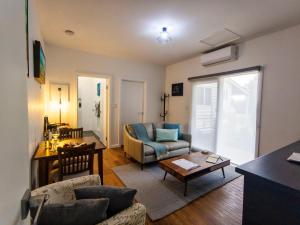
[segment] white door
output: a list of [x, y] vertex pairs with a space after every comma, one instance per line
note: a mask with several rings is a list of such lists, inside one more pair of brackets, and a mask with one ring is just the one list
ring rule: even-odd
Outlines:
[[107, 83], [106, 79], [92, 77], [88, 77], [78, 76], [78, 101], [77, 105], [78, 109], [78, 127], [83, 127], [84, 131], [93, 131], [100, 139], [106, 145], [106, 125], [107, 121], [106, 114], [107, 108], [106, 110], [107, 96]]
[[[136, 123], [143, 122], [144, 120], [144, 82], [133, 81], [129, 81], [123, 80], [121, 84], [121, 109], [120, 113], [121, 121], [120, 137], [123, 137], [123, 128], [125, 124], [132, 123]], [[123, 142], [123, 138], [119, 138], [121, 139], [120, 141], [122, 145]]]

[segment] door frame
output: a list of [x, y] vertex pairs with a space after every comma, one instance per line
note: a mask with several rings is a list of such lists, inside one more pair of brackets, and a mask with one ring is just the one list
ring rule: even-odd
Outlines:
[[104, 126], [106, 127], [105, 131], [107, 140], [106, 139], [106, 144], [107, 148], [110, 148], [111, 144], [110, 142], [111, 138], [111, 133], [110, 135], [111, 127], [110, 128], [111, 122], [110, 108], [111, 94], [112, 96], [111, 89], [111, 84], [112, 76], [110, 75], [103, 75], [95, 73], [85, 72], [76, 72], [76, 117], [76, 122], [78, 127], [78, 116], [79, 112], [78, 105], [78, 84], [79, 86], [78, 79], [79, 77], [83, 77], [98, 78], [105, 79], [107, 83], [106, 94], [106, 107], [105, 105], [106, 111], [106, 116], [105, 121], [104, 119], [106, 125]]
[[142, 83], [143, 85], [143, 115], [142, 120], [143, 124], [146, 120], [147, 116], [146, 109], [147, 111], [147, 81], [143, 80], [134, 79], [130, 79], [122, 78], [121, 80], [120, 78], [119, 95], [119, 101], [118, 120], [118, 142], [120, 145], [121, 141], [122, 133], [123, 133], [121, 125], [122, 125], [121, 117], [122, 103], [122, 98], [123, 82], [133, 82]]

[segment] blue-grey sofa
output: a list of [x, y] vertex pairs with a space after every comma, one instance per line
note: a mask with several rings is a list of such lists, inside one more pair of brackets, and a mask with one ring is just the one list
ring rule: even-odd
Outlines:
[[[143, 165], [151, 162], [158, 161], [154, 149], [148, 145], [145, 145], [142, 140], [138, 140], [134, 130], [131, 124], [124, 125], [124, 148], [125, 154], [131, 157], [141, 164], [141, 169], [143, 169]], [[191, 134], [182, 133], [181, 137], [178, 141], [174, 142], [159, 142], [166, 146], [169, 154], [159, 160], [190, 153], [191, 147]], [[152, 141], [156, 141], [156, 128], [163, 128], [165, 124], [161, 123], [143, 123], [146, 129], [149, 137]]]

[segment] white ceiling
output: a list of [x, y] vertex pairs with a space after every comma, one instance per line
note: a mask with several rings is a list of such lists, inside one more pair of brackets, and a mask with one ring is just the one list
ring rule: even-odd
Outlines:
[[[65, 47], [72, 48], [94, 53], [149, 62], [157, 64], [166, 65], [188, 58], [207, 50], [208, 46], [199, 41], [225, 28], [226, 28], [240, 35], [245, 39], [300, 23], [300, 0], [38, 0], [40, 23], [44, 40], [49, 43]], [[155, 41], [162, 26], [168, 26], [172, 39], [170, 43], [163, 45]], [[68, 36], [64, 34], [64, 29], [70, 29], [76, 32], [74, 36]]]

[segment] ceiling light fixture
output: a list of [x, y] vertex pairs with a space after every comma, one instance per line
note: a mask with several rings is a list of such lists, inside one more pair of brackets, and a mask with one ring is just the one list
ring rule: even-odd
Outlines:
[[66, 35], [71, 36], [72, 36], [76, 33], [74, 31], [67, 29], [64, 31]]
[[172, 40], [172, 37], [171, 39], [170, 35], [167, 30], [167, 27], [163, 27], [162, 30], [157, 38], [157, 41], [162, 44], [165, 44]]

